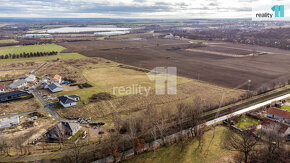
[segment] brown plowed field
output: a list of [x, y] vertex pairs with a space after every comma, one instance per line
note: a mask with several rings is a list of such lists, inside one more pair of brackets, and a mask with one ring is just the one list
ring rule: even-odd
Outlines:
[[[205, 81], [226, 87], [233, 88], [248, 80], [252, 80], [252, 85], [251, 89], [257, 89], [263, 84], [282, 76], [290, 74], [290, 51], [276, 49], [270, 48], [245, 45], [224, 43], [220, 44], [209, 44], [208, 50], [212, 50], [216, 47], [218, 51], [223, 51], [223, 46], [226, 52], [243, 55], [247, 51], [257, 51], [268, 52], [270, 53], [265, 55], [237, 58], [233, 57], [208, 54], [205, 52], [193, 52], [187, 51], [183, 48], [188, 42], [184, 40], [152, 39], [153, 40], [131, 41], [124, 41], [112, 40], [80, 42], [61, 43], [61, 45], [69, 48], [65, 51], [73, 52], [77, 52], [90, 57], [101, 57], [121, 63], [149, 69], [159, 66], [175, 66], [178, 70], [178, 75], [196, 79], [198, 78]], [[167, 50], [173, 47], [181, 47], [181, 49], [173, 50]], [[247, 89], [246, 85], [243, 89]]]

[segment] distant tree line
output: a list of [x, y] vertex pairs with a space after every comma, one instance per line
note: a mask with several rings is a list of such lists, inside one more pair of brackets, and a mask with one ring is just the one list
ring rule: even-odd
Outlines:
[[59, 53], [56, 51], [53, 51], [49, 52], [35, 52], [25, 53], [25, 52], [18, 54], [13, 53], [13, 54], [10, 53], [5, 55], [1, 55], [0, 58], [1, 59], [11, 59], [26, 58], [38, 57], [45, 56], [49, 56], [56, 55]]

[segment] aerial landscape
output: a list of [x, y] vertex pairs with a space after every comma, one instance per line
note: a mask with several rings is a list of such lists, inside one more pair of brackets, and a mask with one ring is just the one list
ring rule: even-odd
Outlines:
[[[211, 0], [204, 0], [195, 3], [184, 0], [178, 2], [153, 0], [95, 1], [86, 2], [81, 0], [65, 1], [52, 1], [38, 0], [32, 1], [0, 0], [3, 4], [0, 17], [0, 162], [33, 162], [104, 163], [108, 162], [149, 163], [173, 163], [177, 162], [196, 163], [285, 163], [290, 161], [290, 25], [287, 8], [290, 4], [285, 2], [285, 14], [279, 1], [280, 8], [279, 12], [270, 8], [264, 10], [277, 15], [265, 20], [257, 21], [255, 6], [257, 0], [251, 9], [252, 1], [235, 0], [230, 2]], [[237, 6], [233, 10], [229, 5]]]

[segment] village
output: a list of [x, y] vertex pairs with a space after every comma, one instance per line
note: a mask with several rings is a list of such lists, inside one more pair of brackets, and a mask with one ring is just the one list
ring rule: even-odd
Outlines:
[[[36, 71], [42, 68], [43, 64], [38, 68], [25, 76], [12, 81], [8, 84], [5, 82], [7, 86], [0, 85], [0, 104], [11, 104], [6, 107], [13, 107], [13, 104], [19, 102], [24, 102], [32, 99], [38, 101], [39, 105], [37, 106], [40, 108], [30, 111], [24, 111], [18, 110], [17, 112], [9, 113], [2, 112], [4, 108], [1, 108], [0, 123], [1, 137], [8, 138], [10, 133], [14, 133], [14, 137], [11, 139], [20, 139], [17, 135], [28, 135], [21, 138], [20, 143], [22, 146], [30, 144], [37, 145], [45, 143], [73, 143], [77, 141], [86, 139], [88, 130], [95, 131], [96, 135], [101, 135], [105, 133], [99, 129], [105, 123], [99, 122], [93, 122], [89, 119], [75, 118], [74, 120], [62, 118], [55, 110], [55, 108], [62, 109], [73, 107], [80, 101], [80, 96], [76, 95], [67, 95], [57, 96], [54, 94], [63, 91], [63, 86], [71, 84], [71, 82], [63, 80], [61, 76], [57, 74], [53, 76], [44, 75], [39, 77], [34, 75]], [[25, 106], [29, 108], [33, 106]]]

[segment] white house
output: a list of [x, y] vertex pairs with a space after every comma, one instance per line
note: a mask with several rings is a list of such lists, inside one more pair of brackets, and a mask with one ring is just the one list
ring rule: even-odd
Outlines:
[[66, 108], [68, 107], [75, 106], [80, 99], [80, 97], [76, 95], [71, 95], [73, 96], [62, 96], [58, 97], [59, 102], [62, 106]]
[[290, 124], [290, 112], [286, 111], [288, 110], [283, 110], [276, 108], [272, 107], [273, 108], [269, 108], [267, 111], [267, 117], [274, 119], [278, 121]]
[[10, 83], [10, 88], [13, 89], [19, 89], [26, 86], [27, 85], [27, 81], [24, 79], [19, 79], [15, 80], [11, 85]]
[[171, 32], [170, 34], [163, 37], [166, 39], [173, 39], [174, 37], [174, 36]]
[[50, 90], [50, 91], [54, 93], [57, 92], [63, 91], [63, 87], [57, 83], [52, 83], [48, 85], [48, 87]]

